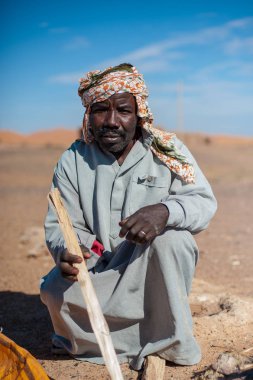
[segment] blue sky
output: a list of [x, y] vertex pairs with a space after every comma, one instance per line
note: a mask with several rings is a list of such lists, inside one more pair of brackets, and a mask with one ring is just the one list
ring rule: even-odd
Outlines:
[[78, 79], [89, 70], [100, 69], [123, 62], [131, 62], [143, 73], [150, 92], [149, 102], [155, 118], [155, 123], [169, 130], [198, 131], [204, 132], [253, 136], [253, 0], [220, 0], [134, 1], [98, 1], [94, 2], [54, 0], [1, 0], [1, 49], [2, 57], [0, 68], [2, 89], [1, 94], [0, 128], [29, 133], [38, 130], [60, 127], [75, 128], [80, 125], [84, 109], [77, 94]]

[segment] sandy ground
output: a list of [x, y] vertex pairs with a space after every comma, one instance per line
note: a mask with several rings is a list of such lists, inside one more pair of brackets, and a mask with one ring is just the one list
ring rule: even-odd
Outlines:
[[[253, 140], [195, 135], [185, 135], [184, 140], [191, 150], [211, 183], [219, 204], [219, 209], [208, 230], [196, 236], [200, 251], [200, 258], [190, 300], [194, 317], [195, 334], [202, 347], [203, 358], [200, 364], [190, 367], [174, 366], [167, 362], [165, 379], [189, 379], [215, 361], [221, 352], [230, 351], [242, 352], [253, 347], [253, 278], [252, 274], [253, 260], [253, 225], [252, 221], [253, 199]], [[43, 222], [47, 208], [47, 196], [54, 166], [64, 149], [75, 135], [69, 133], [64, 140], [61, 133], [55, 138], [47, 139], [44, 134], [27, 138], [0, 133], [0, 240], [1, 244], [0, 289], [0, 326], [5, 334], [30, 351], [40, 362], [51, 379], [110, 379], [104, 367], [76, 361], [69, 358], [53, 356], [50, 352], [50, 338], [52, 331], [52, 326], [46, 309], [39, 299], [39, 279], [52, 268], [53, 262], [43, 243]], [[132, 370], [125, 364], [122, 368], [125, 379], [140, 379], [140, 374]], [[230, 377], [237, 378], [252, 379], [248, 372], [248, 377]]]

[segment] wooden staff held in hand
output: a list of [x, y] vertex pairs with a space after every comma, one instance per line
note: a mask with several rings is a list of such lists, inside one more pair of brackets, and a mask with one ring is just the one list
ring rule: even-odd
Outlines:
[[97, 340], [106, 365], [109, 373], [112, 380], [123, 380], [122, 374], [112, 342], [108, 326], [101, 309], [92, 283], [88, 271], [85, 260], [83, 260], [83, 255], [75, 233], [69, 216], [64, 206], [58, 189], [56, 188], [49, 193], [48, 198], [51, 202], [56, 210], [60, 226], [69, 252], [79, 256], [81, 258], [80, 263], [74, 264], [72, 265], [78, 269], [77, 279], [80, 285], [81, 290], [87, 309], [91, 325]]

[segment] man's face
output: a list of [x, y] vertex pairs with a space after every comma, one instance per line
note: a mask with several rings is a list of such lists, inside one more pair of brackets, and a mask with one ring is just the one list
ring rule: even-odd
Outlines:
[[90, 119], [89, 119], [93, 134], [96, 141], [103, 150], [113, 153], [117, 153], [122, 152], [131, 144], [135, 134], [137, 122], [136, 107], [135, 97], [129, 93], [116, 93], [107, 100], [93, 104], [91, 107]]

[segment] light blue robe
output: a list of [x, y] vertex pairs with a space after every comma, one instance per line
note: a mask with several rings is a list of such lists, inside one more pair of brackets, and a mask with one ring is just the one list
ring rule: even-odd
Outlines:
[[[53, 180], [53, 187], [59, 188], [80, 242], [90, 248], [95, 238], [105, 246], [105, 252], [100, 259], [95, 253], [87, 262], [92, 280], [105, 317], [108, 323], [117, 355], [121, 362], [129, 361], [134, 369], [141, 369], [144, 356], [155, 353], [175, 363], [188, 365], [197, 363], [201, 356], [199, 347], [192, 333], [192, 319], [187, 297], [189, 293], [199, 252], [192, 235], [205, 229], [216, 210], [216, 202], [209, 184], [189, 151], [180, 141], [176, 140], [177, 147], [193, 162], [196, 175], [196, 184], [185, 184], [163, 164], [149, 149], [153, 138], [144, 131], [143, 138], [136, 142], [121, 166], [119, 166], [113, 155], [102, 152], [96, 143], [87, 146], [83, 141], [76, 141], [62, 156], [56, 167]], [[73, 357], [97, 363], [103, 363], [100, 351], [90, 325], [85, 305], [81, 295], [79, 285], [62, 278], [56, 266], [43, 280], [41, 288], [41, 299], [48, 307], [55, 331], [55, 343], [64, 346]], [[143, 206], [155, 204], [163, 201], [170, 211], [166, 230], [149, 244], [136, 245], [119, 237], [119, 221], [129, 216]], [[49, 207], [45, 225], [47, 245], [56, 262], [65, 245], [54, 211]]]

